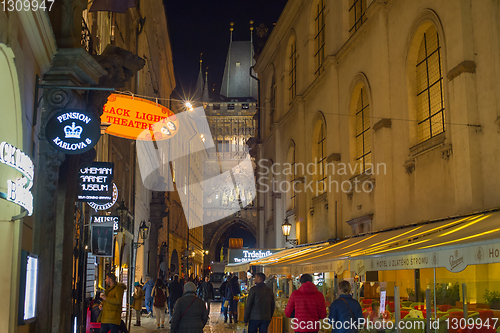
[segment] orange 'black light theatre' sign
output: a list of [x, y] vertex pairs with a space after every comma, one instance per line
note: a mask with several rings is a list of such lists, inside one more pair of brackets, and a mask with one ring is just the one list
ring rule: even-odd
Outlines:
[[177, 133], [179, 126], [179, 122], [175, 114], [167, 108], [155, 102], [127, 95], [111, 94], [108, 98], [108, 102], [104, 105], [101, 117], [101, 122], [112, 124], [104, 131], [108, 134], [129, 139], [148, 141], [157, 141], [169, 139]]

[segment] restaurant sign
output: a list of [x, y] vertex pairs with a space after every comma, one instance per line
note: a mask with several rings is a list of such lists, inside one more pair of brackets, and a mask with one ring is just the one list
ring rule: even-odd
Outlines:
[[383, 257], [378, 257], [355, 260], [351, 260], [351, 266], [356, 273], [360, 275], [364, 274], [368, 271], [377, 271], [396, 270], [415, 269], [444, 267], [451, 272], [458, 272], [462, 271], [469, 265], [496, 263], [500, 263], [500, 243], [485, 244], [462, 247], [457, 247], [439, 250], [435, 248], [431, 251], [414, 254], [392, 255], [386, 255]]
[[102, 204], [112, 201], [112, 196], [113, 192], [112, 184], [114, 173], [114, 163], [110, 162], [94, 162], [89, 166], [80, 168], [79, 173], [79, 192], [77, 197], [78, 201], [101, 203]]
[[6, 142], [2, 142], [0, 145], [0, 163], [4, 164], [15, 169], [21, 173], [22, 177], [15, 180], [7, 180], [7, 192], [0, 192], [0, 197], [6, 200], [14, 203], [22, 207], [27, 211], [28, 215], [32, 215], [33, 211], [33, 196], [31, 192], [31, 189], [33, 185], [34, 167], [32, 160], [23, 152], [21, 150]]
[[100, 138], [100, 123], [99, 118], [90, 113], [77, 110], [66, 110], [55, 113], [48, 121], [46, 127], [46, 136], [50, 145], [57, 150], [66, 154], [81, 154], [93, 148]]
[[243, 263], [251, 260], [264, 258], [280, 251], [275, 249], [228, 249], [228, 264], [237, 263]]
[[174, 136], [177, 132], [179, 128], [179, 122], [176, 116], [172, 111], [156, 102], [151, 101], [132, 96], [117, 94], [112, 94], [108, 97], [108, 101], [103, 108], [103, 113], [101, 117], [101, 122], [110, 124], [105, 133], [112, 135], [133, 140], [154, 141], [166, 140]]

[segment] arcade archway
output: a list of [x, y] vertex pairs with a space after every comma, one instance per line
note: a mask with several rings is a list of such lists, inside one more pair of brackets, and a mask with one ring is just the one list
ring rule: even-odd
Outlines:
[[221, 261], [221, 253], [224, 260], [227, 260], [227, 250], [229, 242], [229, 238], [243, 238], [243, 246], [252, 248], [256, 247], [256, 231], [253, 225], [246, 222], [245, 220], [236, 218], [225, 223], [221, 226], [219, 228], [212, 239], [210, 245], [210, 260], [216, 262]]

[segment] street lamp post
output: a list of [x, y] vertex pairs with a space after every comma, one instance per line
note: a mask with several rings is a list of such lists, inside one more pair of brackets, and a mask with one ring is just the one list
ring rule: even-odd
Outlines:
[[298, 240], [296, 239], [288, 239], [288, 237], [290, 234], [292, 225], [289, 223], [287, 219], [286, 218], [284, 222], [282, 225], [282, 230], [283, 234], [285, 237], [285, 242], [287, 242], [291, 244], [292, 246], [296, 246], [298, 242]]
[[145, 244], [145, 241], [148, 237], [149, 232], [149, 228], [146, 224], [145, 220], [143, 220], [140, 227], [139, 228], [139, 236], [142, 240], [142, 242], [134, 242], [134, 248], [137, 249], [141, 246]]

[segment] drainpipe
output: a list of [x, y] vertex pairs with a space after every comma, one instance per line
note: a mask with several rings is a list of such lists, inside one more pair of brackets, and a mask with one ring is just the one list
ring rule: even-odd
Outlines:
[[258, 91], [257, 110], [257, 136], [260, 140], [261, 137], [260, 132], [261, 125], [260, 127], [260, 98], [261, 100], [260, 94], [261, 96], [260, 87], [260, 79], [252, 74], [252, 70], [254, 69], [254, 66], [251, 66], [249, 72], [250, 76], [257, 81], [258, 87]]

